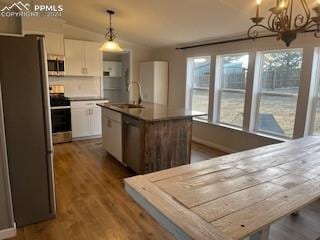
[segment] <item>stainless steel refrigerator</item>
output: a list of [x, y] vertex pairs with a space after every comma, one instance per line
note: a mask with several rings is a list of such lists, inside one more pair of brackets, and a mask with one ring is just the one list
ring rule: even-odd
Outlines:
[[5, 131], [9, 170], [14, 216], [15, 221], [18, 227], [27, 225], [49, 219], [55, 217], [56, 210], [55, 203], [53, 163], [53, 151], [49, 105], [49, 101], [47, 67], [43, 37], [34, 35], [28, 35], [24, 37], [8, 36], [0, 36], [0, 81], [2, 93], [3, 109]]

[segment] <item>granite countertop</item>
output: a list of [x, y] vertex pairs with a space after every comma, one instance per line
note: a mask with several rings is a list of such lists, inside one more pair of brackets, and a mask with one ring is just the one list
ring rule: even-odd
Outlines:
[[189, 109], [179, 108], [181, 109], [168, 107], [165, 105], [157, 104], [146, 102], [142, 103], [143, 108], [121, 108], [116, 106], [120, 103], [112, 103], [96, 104], [99, 106], [111, 110], [130, 116], [134, 118], [146, 121], [160, 121], [169, 120], [182, 119], [192, 117], [204, 116], [208, 114], [204, 113], [198, 112], [197, 111], [193, 111]]
[[69, 97], [67, 98], [71, 101], [97, 101], [104, 100], [108, 101], [108, 99], [102, 97], [94, 96], [92, 97]]

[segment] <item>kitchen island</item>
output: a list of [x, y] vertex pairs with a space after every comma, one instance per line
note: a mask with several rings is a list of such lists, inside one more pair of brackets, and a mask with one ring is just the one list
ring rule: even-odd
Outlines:
[[102, 107], [102, 125], [103, 145], [106, 150], [118, 160], [139, 174], [143, 174], [170, 168], [190, 163], [191, 155], [192, 127], [192, 118], [196, 116], [202, 116], [206, 114], [185, 109], [180, 109], [170, 108], [165, 105], [155, 104], [145, 102], [141, 105], [109, 103], [97, 105]]

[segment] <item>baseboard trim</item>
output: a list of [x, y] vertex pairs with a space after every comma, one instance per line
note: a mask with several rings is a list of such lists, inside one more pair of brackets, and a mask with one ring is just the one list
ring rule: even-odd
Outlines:
[[217, 144], [214, 143], [206, 140], [200, 139], [202, 138], [194, 137], [193, 135], [192, 140], [193, 141], [200, 144], [222, 151], [226, 153], [235, 153], [236, 151], [234, 150], [221, 145]]
[[102, 135], [96, 135], [92, 136], [86, 137], [73, 138], [72, 141], [76, 141], [89, 140], [102, 138]]
[[16, 236], [16, 225], [15, 222], [13, 227], [8, 229], [0, 230], [0, 240], [11, 238]]

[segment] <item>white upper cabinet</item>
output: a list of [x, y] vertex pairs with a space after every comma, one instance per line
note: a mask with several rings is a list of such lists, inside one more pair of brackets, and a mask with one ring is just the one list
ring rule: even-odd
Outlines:
[[108, 61], [104, 61], [103, 64], [103, 68], [104, 76], [109, 77], [121, 77], [122, 75], [122, 63], [120, 62]]
[[90, 76], [101, 76], [102, 70], [102, 54], [99, 50], [99, 49], [101, 46], [101, 44], [100, 43], [92, 42], [86, 42], [88, 41], [84, 42], [84, 56], [85, 66], [87, 70], [87, 72], [86, 74]]
[[83, 45], [82, 41], [65, 39], [64, 44], [65, 42], [65, 61], [66, 67], [65, 65], [66, 71], [66, 75], [73, 76], [79, 76], [83, 75], [83, 54], [82, 45]]
[[102, 70], [101, 71], [102, 59], [102, 54], [99, 50], [100, 45], [99, 43], [84, 41], [65, 39], [65, 47], [66, 69], [66, 76], [101, 76]]
[[46, 32], [42, 33], [45, 35], [45, 42], [46, 46], [47, 54], [58, 55], [64, 55], [64, 43], [63, 34], [59, 33]]

